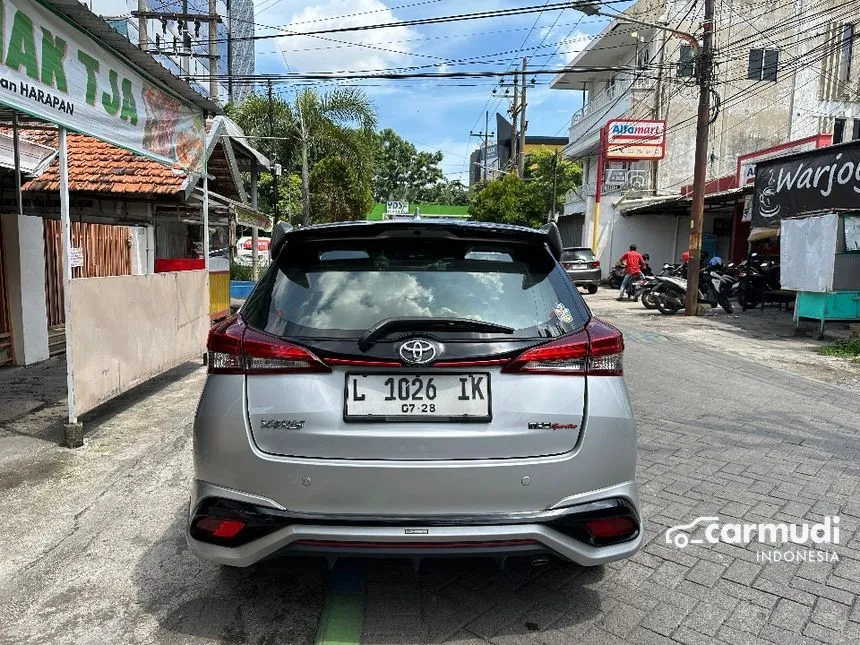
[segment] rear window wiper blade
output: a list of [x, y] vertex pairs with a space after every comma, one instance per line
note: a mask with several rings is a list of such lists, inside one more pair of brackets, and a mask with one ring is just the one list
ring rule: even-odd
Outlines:
[[395, 317], [381, 320], [363, 332], [358, 341], [358, 346], [361, 351], [367, 351], [377, 339], [392, 331], [427, 330], [449, 331], [458, 330], [492, 333], [514, 334], [514, 328], [494, 323], [477, 320], [458, 318]]

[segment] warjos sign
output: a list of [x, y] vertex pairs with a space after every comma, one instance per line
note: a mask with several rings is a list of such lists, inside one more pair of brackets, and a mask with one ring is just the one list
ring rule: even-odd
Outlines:
[[605, 159], [610, 160], [658, 160], [663, 158], [665, 154], [665, 144], [666, 122], [662, 120], [609, 120], [605, 127]]
[[0, 103], [20, 111], [98, 138], [167, 163], [195, 171], [202, 168], [204, 134], [202, 112], [160, 89], [98, 42], [44, 6], [30, 0], [0, 0]]

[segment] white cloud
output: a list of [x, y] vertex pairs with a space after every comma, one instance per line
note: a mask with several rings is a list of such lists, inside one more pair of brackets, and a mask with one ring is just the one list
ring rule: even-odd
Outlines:
[[[297, 71], [308, 72], [334, 72], [383, 69], [420, 64], [414, 61], [428, 62], [426, 58], [410, 56], [412, 43], [406, 42], [390, 43], [417, 37], [417, 32], [410, 28], [399, 26], [385, 29], [326, 34], [318, 36], [296, 36], [277, 38], [277, 45], [292, 68]], [[381, 23], [400, 22], [387, 5], [379, 0], [355, 0], [347, 4], [341, 0], [329, 0], [309, 5], [288, 17], [286, 30], [304, 32], [330, 28], [354, 27]], [[346, 14], [362, 14], [342, 17]]]

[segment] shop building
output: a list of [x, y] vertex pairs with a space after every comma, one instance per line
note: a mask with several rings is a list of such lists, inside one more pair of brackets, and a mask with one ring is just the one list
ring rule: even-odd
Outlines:
[[[675, 261], [688, 244], [690, 221], [682, 189], [692, 181], [698, 89], [695, 78], [695, 61], [689, 44], [668, 32], [618, 20], [611, 21], [550, 85], [582, 97], [582, 106], [572, 117], [565, 154], [583, 164], [583, 185], [566, 195], [562, 231], [580, 230], [582, 240], [592, 241], [595, 197], [599, 188], [602, 197], [599, 220], [598, 255], [604, 267], [610, 267], [628, 245], [634, 242], [657, 263]], [[789, 142], [813, 138], [823, 133], [837, 140], [860, 136], [860, 97], [856, 81], [860, 65], [860, 48], [851, 46], [854, 31], [848, 32], [855, 8], [831, 0], [816, 0], [813, 4], [745, 7], [718, 4], [715, 19], [717, 61], [713, 118], [709, 134], [710, 153], [707, 174], [711, 188], [706, 204], [705, 221], [706, 241], [717, 253], [735, 255], [742, 246], [736, 221], [748, 189], [725, 178], [737, 175], [738, 160], [757, 151], [774, 150]], [[666, 121], [665, 158], [610, 162], [602, 170], [603, 180], [598, 188], [598, 152], [601, 130], [611, 119], [648, 119]], [[703, 5], [688, 1], [640, 0], [623, 12], [636, 18], [700, 34]]]

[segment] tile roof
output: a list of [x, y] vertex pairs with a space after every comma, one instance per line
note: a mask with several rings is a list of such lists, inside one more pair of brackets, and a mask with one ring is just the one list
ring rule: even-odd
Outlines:
[[[186, 175], [153, 160], [85, 135], [70, 132], [67, 136], [69, 171], [69, 192], [106, 193], [132, 195], [172, 195], [179, 191]], [[51, 192], [59, 190], [59, 162], [54, 162], [39, 176], [26, 183], [21, 189], [33, 192]], [[27, 138], [56, 148], [58, 144], [56, 132], [27, 132]]]

